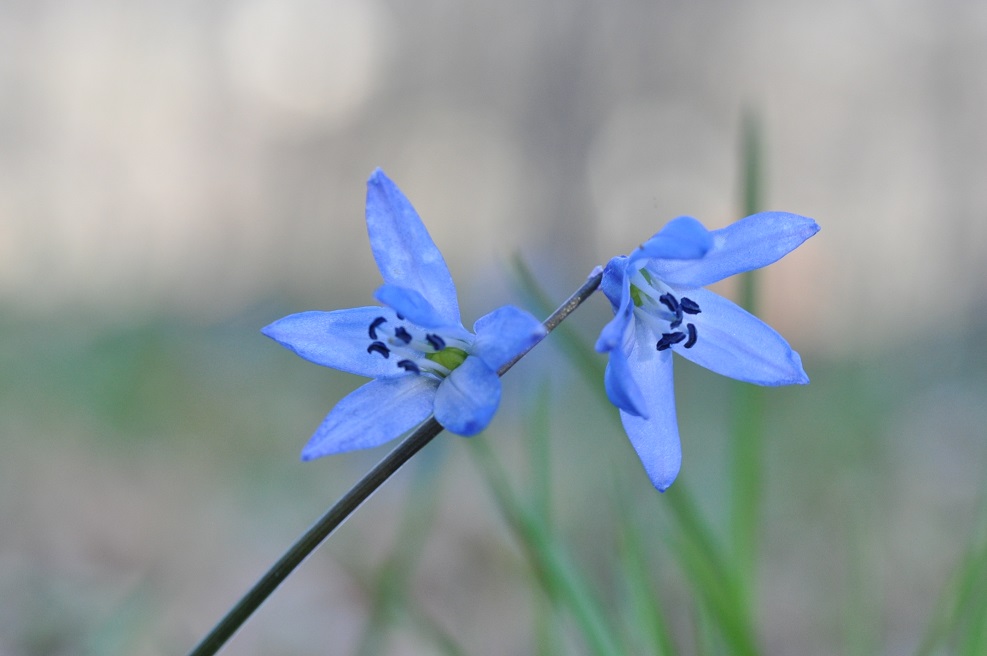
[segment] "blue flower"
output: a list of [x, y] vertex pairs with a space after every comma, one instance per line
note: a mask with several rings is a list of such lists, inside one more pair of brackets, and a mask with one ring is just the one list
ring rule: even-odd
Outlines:
[[432, 415], [447, 429], [464, 437], [476, 434], [488, 425], [498, 407], [501, 391], [498, 369], [547, 335], [544, 326], [530, 314], [513, 306], [504, 306], [478, 319], [471, 334], [461, 323], [455, 287], [444, 260], [412, 205], [396, 185], [378, 168], [368, 180], [366, 218], [372, 251], [384, 281], [374, 297], [386, 307], [365, 307], [327, 312], [311, 311], [287, 316], [262, 329], [263, 333], [311, 362], [374, 379], [342, 399], [324, 420], [302, 452], [303, 460], [359, 449], [375, 447], [400, 435]]
[[681, 452], [675, 411], [672, 364], [673, 351], [717, 373], [751, 383], [770, 386], [809, 383], [799, 356], [776, 331], [737, 305], [702, 287], [733, 275], [765, 266], [779, 260], [819, 230], [814, 220], [789, 213], [767, 212], [749, 216], [723, 229], [710, 232], [692, 217], [678, 217], [628, 256], [616, 256], [606, 266], [601, 287], [613, 307], [615, 317], [602, 330], [595, 348], [610, 355], [604, 383], [610, 401], [619, 408], [623, 426], [655, 487], [663, 492], [675, 479], [681, 466]]

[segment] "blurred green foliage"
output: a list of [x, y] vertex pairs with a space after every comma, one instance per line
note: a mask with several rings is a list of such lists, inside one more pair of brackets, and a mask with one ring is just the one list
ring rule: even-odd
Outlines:
[[[652, 490], [598, 385], [558, 355], [558, 345], [547, 347], [537, 370], [524, 362], [508, 378], [504, 410], [494, 428], [474, 441], [500, 474], [491, 507], [461, 438], [441, 439], [376, 496], [298, 574], [300, 581], [328, 577], [319, 603], [286, 585], [230, 646], [233, 654], [295, 645], [296, 651], [341, 634], [321, 627], [347, 607], [347, 621], [396, 632], [389, 645], [422, 644], [421, 653], [497, 653], [480, 625], [496, 622], [520, 649], [578, 653], [606, 633], [632, 652], [744, 653], [745, 634], [765, 653], [808, 651], [974, 653], [984, 644], [984, 540], [979, 511], [985, 456], [983, 433], [987, 362], [976, 348], [986, 330], [972, 326], [965, 334], [948, 334], [838, 361], [803, 353], [812, 384], [764, 391], [763, 509], [754, 571], [745, 573], [758, 591], [755, 607], [734, 607], [729, 579], [741, 575], [727, 556], [732, 383], [677, 361], [677, 388], [685, 456], [683, 476], [665, 496]], [[380, 455], [372, 452], [300, 465], [296, 455], [316, 422], [357, 379], [296, 362], [254, 331], [274, 310], [216, 326], [157, 320], [100, 332], [56, 322], [4, 324], [0, 398], [6, 456], [0, 465], [3, 521], [0, 618], [3, 646], [9, 653], [129, 653], [140, 642], [152, 653], [185, 649], [304, 527]], [[141, 507], [115, 519], [114, 492]], [[161, 541], [157, 547], [127, 533], [127, 523]], [[471, 584], [473, 576], [504, 586], [489, 594]]]

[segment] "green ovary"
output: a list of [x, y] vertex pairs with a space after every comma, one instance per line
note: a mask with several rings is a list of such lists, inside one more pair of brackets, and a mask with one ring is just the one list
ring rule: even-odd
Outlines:
[[451, 371], [461, 365], [469, 355], [462, 349], [450, 346], [445, 348], [438, 352], [425, 354], [426, 358], [442, 366]]
[[641, 307], [643, 303], [642, 292], [636, 285], [630, 284], [630, 294], [633, 302], [636, 307]]

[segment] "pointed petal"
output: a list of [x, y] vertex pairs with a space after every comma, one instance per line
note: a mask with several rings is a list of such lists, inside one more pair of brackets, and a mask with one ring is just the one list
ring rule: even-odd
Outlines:
[[498, 407], [501, 393], [501, 385], [498, 376], [481, 358], [469, 357], [462, 364], [451, 372], [449, 376], [442, 381], [436, 393], [434, 407], [435, 417], [442, 426], [454, 433], [464, 436], [471, 436], [483, 430], [490, 422]]
[[610, 401], [620, 409], [633, 414], [646, 416], [647, 410], [641, 393], [629, 367], [628, 360], [629, 354], [637, 353], [638, 348], [636, 326], [633, 313], [633, 307], [626, 268], [630, 261], [628, 257], [620, 256], [612, 259], [606, 267], [601, 285], [614, 310], [614, 318], [603, 327], [594, 348], [599, 352], [609, 352], [610, 356], [604, 378], [605, 390]]
[[532, 347], [547, 335], [547, 331], [542, 323], [529, 313], [514, 306], [508, 305], [499, 308], [477, 320], [473, 327], [476, 335], [472, 350], [473, 355], [483, 360], [491, 370], [496, 372], [505, 364], [516, 356]]
[[601, 284], [601, 288], [609, 300], [614, 311], [614, 318], [603, 327], [594, 348], [599, 352], [607, 352], [624, 343], [627, 331], [633, 319], [633, 309], [629, 278], [626, 274], [626, 269], [630, 259], [625, 256], [619, 256], [612, 259], [606, 266]]
[[603, 276], [601, 280], [600, 289], [611, 303], [612, 309], [616, 312], [617, 308], [621, 305], [621, 300], [626, 293], [625, 289], [629, 290], [629, 281], [625, 280], [626, 276], [627, 267], [630, 260], [627, 256], [622, 255], [614, 257], [608, 262], [603, 271]]
[[366, 219], [373, 254], [385, 283], [411, 289], [423, 296], [442, 318], [444, 324], [457, 325], [461, 323], [455, 287], [445, 261], [410, 202], [398, 188], [381, 170], [377, 168], [368, 181], [366, 208]]
[[369, 382], [342, 399], [326, 417], [302, 452], [302, 460], [311, 460], [319, 457], [375, 447], [394, 439], [423, 421], [431, 414], [438, 380], [424, 376], [406, 375], [399, 378], [377, 380]]
[[393, 361], [366, 350], [371, 342], [368, 331], [371, 322], [380, 316], [392, 322], [397, 320], [394, 312], [387, 308], [377, 307], [362, 307], [329, 312], [311, 311], [289, 315], [263, 328], [261, 332], [302, 357], [317, 364], [368, 377], [391, 377], [403, 374]]
[[627, 356], [622, 348], [616, 348], [611, 350], [608, 364], [606, 368], [604, 381], [606, 393], [611, 403], [623, 411], [636, 416], [647, 418], [648, 411], [646, 402], [631, 372]]
[[463, 338], [467, 337], [468, 333], [459, 323], [449, 324], [441, 313], [435, 309], [427, 299], [415, 290], [394, 285], [386, 284], [377, 289], [374, 295], [377, 300], [386, 305], [399, 315], [421, 328], [434, 329], [441, 329], [456, 337]]
[[674, 412], [674, 398], [669, 398], [666, 403], [671, 406], [671, 417], [663, 420], [646, 420], [621, 411], [620, 416], [626, 433], [654, 487], [661, 492], [666, 491], [675, 480], [680, 470], [682, 457], [680, 439]]
[[765, 212], [749, 216], [713, 233], [713, 246], [701, 260], [654, 262], [653, 267], [658, 276], [666, 283], [686, 287], [702, 287], [736, 274], [769, 265], [793, 250], [818, 231], [820, 227], [810, 218], [783, 212]]
[[688, 216], [681, 216], [667, 223], [660, 231], [647, 241], [632, 255], [632, 259], [646, 258], [684, 260], [694, 260], [703, 257], [713, 246], [712, 234], [696, 219]]
[[639, 417], [621, 409], [620, 415], [624, 428], [648, 475], [655, 487], [660, 491], [665, 491], [677, 476], [681, 463], [681, 452], [675, 406], [672, 361], [670, 351], [656, 352], [651, 345], [650, 353], [646, 351], [642, 342], [630, 355], [627, 361], [629, 372], [636, 382], [644, 412]]
[[681, 344], [671, 347], [680, 355], [719, 374], [747, 382], [770, 386], [794, 384], [805, 384], [809, 382], [799, 356], [775, 330], [734, 303], [708, 290], [696, 289], [685, 293], [701, 307], [701, 313], [689, 316], [687, 320], [696, 326], [698, 338], [693, 348], [686, 349]]

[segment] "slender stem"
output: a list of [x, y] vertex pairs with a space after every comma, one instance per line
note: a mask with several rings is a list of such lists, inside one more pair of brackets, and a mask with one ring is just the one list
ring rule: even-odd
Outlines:
[[[442, 431], [442, 427], [433, 416], [428, 418], [333, 505], [312, 527], [308, 529], [227, 613], [189, 654], [189, 656], [209, 656], [218, 652], [231, 637], [289, 575], [300, 564], [353, 512], [398, 469]], [[586, 300], [599, 287], [603, 271], [597, 268], [582, 286], [544, 321], [545, 330], [551, 332]], [[497, 375], [503, 375], [530, 350], [532, 346], [501, 367]]]

